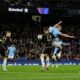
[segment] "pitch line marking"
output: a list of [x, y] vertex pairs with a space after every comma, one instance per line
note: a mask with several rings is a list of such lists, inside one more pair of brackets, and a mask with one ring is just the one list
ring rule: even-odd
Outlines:
[[80, 78], [80, 76], [61, 76], [57, 77], [37, 77], [25, 78], [1, 78], [1, 80], [5, 80], [3, 79], [8, 80], [12, 80], [10, 79], [15, 80], [17, 79], [18, 80], [22, 80], [33, 79], [43, 79], [47, 78], [47, 79], [60, 78]]
[[33, 74], [42, 74], [40, 73], [45, 74], [78, 74], [76, 73], [61, 73], [57, 72], [59, 73], [51, 72], [46, 73], [48, 72], [35, 72], [37, 73], [33, 72], [3, 72], [5, 71], [1, 72], [0, 73], [20, 73]]

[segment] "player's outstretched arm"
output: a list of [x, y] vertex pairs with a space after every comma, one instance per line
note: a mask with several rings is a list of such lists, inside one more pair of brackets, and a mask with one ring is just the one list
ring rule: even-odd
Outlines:
[[66, 34], [61, 33], [63, 34], [60, 34], [61, 36], [69, 38], [75, 38], [75, 36], [71, 36]]
[[62, 23], [62, 21], [59, 21], [58, 23], [54, 25], [56, 27]]

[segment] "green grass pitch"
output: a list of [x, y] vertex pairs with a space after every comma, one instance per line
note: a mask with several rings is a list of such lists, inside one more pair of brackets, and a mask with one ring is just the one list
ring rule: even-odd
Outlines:
[[6, 72], [2, 71], [1, 67], [2, 68], [0, 65], [0, 80], [80, 80], [80, 66], [76, 65], [77, 66], [59, 66], [58, 68], [54, 67], [50, 67], [49, 70], [42, 72], [41, 71], [41, 66], [8, 66], [8, 70], [10, 70]]

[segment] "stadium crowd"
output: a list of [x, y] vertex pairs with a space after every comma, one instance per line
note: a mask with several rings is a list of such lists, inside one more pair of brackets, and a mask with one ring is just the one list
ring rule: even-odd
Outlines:
[[[3, 37], [5, 37], [5, 33], [6, 31], [10, 31], [11, 33], [11, 39], [15, 46], [17, 51], [16, 50], [15, 59], [21, 58], [19, 57], [24, 57], [26, 59], [37, 59], [35, 60], [39, 59], [40, 52], [42, 47], [40, 42], [37, 37], [39, 33], [40, 34], [43, 34], [43, 26], [41, 24], [35, 23], [29, 24], [31, 23], [21, 24], [15, 23], [7, 24], [1, 23], [0, 26], [1, 27], [0, 31], [0, 35], [1, 39]], [[62, 33], [63, 32], [64, 32], [68, 34], [76, 36], [76, 39], [70, 39], [62, 38], [65, 43], [69, 43], [71, 44], [67, 46], [63, 46], [62, 57], [62, 59], [78, 59], [76, 60], [80, 59], [80, 31], [79, 27], [80, 25], [63, 25]]]

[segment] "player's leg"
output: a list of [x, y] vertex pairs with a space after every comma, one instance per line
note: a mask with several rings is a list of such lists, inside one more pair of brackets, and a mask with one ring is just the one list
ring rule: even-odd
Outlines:
[[[60, 60], [61, 56], [62, 46], [60, 44], [56, 44], [55, 48], [54, 49], [52, 59], [56, 60], [54, 61]], [[55, 64], [56, 66], [57, 69], [59, 67], [58, 62]], [[57, 60], [57, 58], [58, 58], [58, 59]]]
[[42, 70], [44, 70], [46, 66], [45, 60], [46, 52], [47, 50], [45, 46], [42, 50], [41, 56], [40, 57], [42, 66]]
[[48, 47], [46, 51], [46, 69], [48, 69], [50, 64], [50, 58], [52, 50], [52, 47]]
[[62, 45], [58, 42], [53, 42], [52, 46], [55, 47], [60, 48], [58, 49], [62, 50]]
[[59, 49], [57, 56], [60, 61], [62, 50]]
[[5, 50], [1, 52], [1, 54], [3, 61], [2, 66], [4, 71], [8, 71], [7, 68], [7, 58], [6, 51]]
[[58, 51], [62, 51], [62, 45], [58, 43], [56, 43], [52, 45], [55, 47], [54, 49], [52, 58], [55, 60], [56, 60], [56, 53], [57, 55]]
[[12, 62], [14, 58], [14, 54], [10, 54], [8, 55], [8, 59], [11, 63]]
[[56, 57], [57, 57], [57, 61], [55, 66], [56, 66], [57, 69], [59, 66], [59, 62], [61, 58], [61, 52], [63, 52], [59, 49], [58, 51], [60, 52], [57, 52]]
[[3, 57], [3, 64], [2, 64], [4, 72], [5, 71], [7, 71], [7, 57]]
[[7, 63], [7, 58], [5, 54], [5, 50], [1, 50], [0, 52], [2, 60], [3, 60], [2, 67], [3, 70], [6, 71], [7, 71], [7, 67], [6, 69]]
[[60, 49], [61, 50], [62, 50], [62, 46], [63, 45], [59, 44], [54, 47], [56, 47]]
[[46, 54], [46, 69], [50, 68], [49, 67], [49, 56], [50, 55]]
[[57, 60], [56, 57], [57, 52], [59, 48], [55, 47], [53, 52], [52, 59], [54, 59], [56, 61]]
[[42, 52], [40, 56], [42, 68], [43, 71], [45, 68], [45, 58], [44, 60], [45, 54], [43, 53]]
[[[57, 57], [57, 53], [59, 49], [60, 48], [55, 47], [53, 52], [52, 59], [57, 62], [56, 63], [55, 65], [57, 69], [58, 68]], [[52, 67], [54, 66], [53, 64]]]

